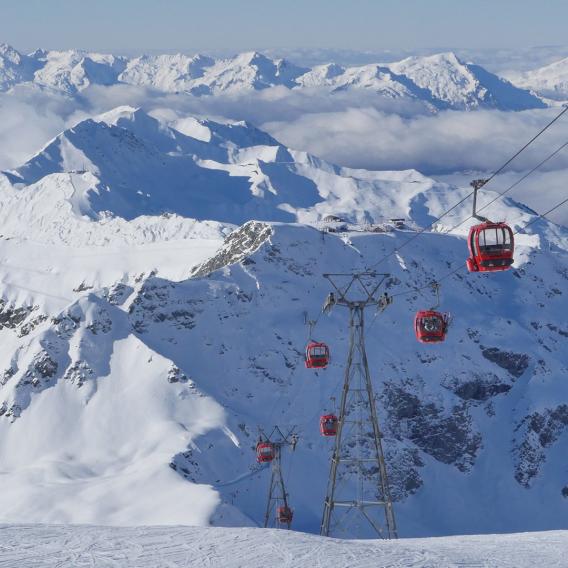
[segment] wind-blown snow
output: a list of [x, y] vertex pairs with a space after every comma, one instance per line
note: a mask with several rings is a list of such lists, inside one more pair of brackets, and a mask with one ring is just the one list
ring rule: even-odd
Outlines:
[[408, 539], [396, 541], [343, 541], [283, 531], [250, 529], [167, 527], [115, 528], [84, 526], [53, 526], [11, 525], [0, 527], [0, 544], [3, 550], [3, 561], [23, 568], [42, 567], [49, 568], [71, 564], [77, 568], [95, 566], [153, 568], [159, 566], [195, 568], [206, 566], [217, 568], [264, 568], [268, 563], [279, 568], [298, 568], [302, 566], [349, 568], [444, 568], [490, 566], [494, 568], [532, 568], [537, 565], [555, 568], [565, 567], [565, 559], [568, 552], [568, 532], [554, 532], [429, 539]]

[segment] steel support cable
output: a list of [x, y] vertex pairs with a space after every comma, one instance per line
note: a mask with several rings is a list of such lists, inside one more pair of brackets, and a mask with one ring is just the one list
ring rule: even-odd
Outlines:
[[[403, 242], [400, 246], [395, 248], [389, 253], [381, 258], [375, 263], [367, 268], [373, 268], [400, 251], [403, 248], [422, 234], [430, 229], [445, 216], [463, 203], [473, 195], [475, 191], [472, 191], [449, 209], [443, 213], [437, 218], [410, 238]], [[568, 111], [568, 106], [566, 106], [555, 118], [548, 123], [521, 148], [501, 166], [490, 175], [484, 182], [484, 187], [494, 178], [500, 173], [524, 151], [537, 139]]]
[[500, 173], [526, 149], [539, 137], [568, 111], [568, 106], [566, 106], [559, 114], [544, 127], [532, 138], [515, 154], [497, 170], [487, 179], [485, 181], [485, 185]]
[[[568, 197], [544, 213], [543, 214], [539, 214], [526, 224], [515, 231], [512, 235], [516, 235], [541, 219], [545, 218], [548, 215], [567, 203], [568, 203]], [[429, 283], [421, 287], [414, 287], [411, 289], [404, 292], [400, 292], [391, 296], [392, 298], [406, 295], [419, 292], [431, 287], [431, 283]], [[465, 263], [457, 267], [457, 268], [446, 274], [436, 281], [441, 282], [455, 274], [465, 267]]]
[[[503, 191], [482, 207], [478, 209], [478, 212], [482, 211], [516, 187], [536, 171], [542, 166], [553, 158], [568, 146], [568, 140], [529, 171]], [[445, 234], [449, 234], [474, 217], [470, 215], [459, 223], [447, 230]]]
[[[546, 163], [568, 146], [568, 140], [543, 160], [506, 189], [477, 211], [481, 211], [488, 207], [507, 193], [516, 187]], [[431, 287], [431, 283], [419, 288], [415, 287], [411, 290], [404, 292], [392, 295], [393, 298], [397, 296], [403, 295], [416, 292], [420, 293], [421, 291]], [[474, 217], [471, 215], [448, 230], [445, 234], [449, 234]], [[547, 215], [565, 203], [565, 201], [563, 201], [554, 208], [533, 220], [523, 228], [527, 227], [537, 220]], [[421, 234], [424, 230], [405, 242], [399, 249], [395, 249], [393, 253], [398, 251], [403, 246]], [[376, 319], [379, 314], [378, 310], [370, 323], [369, 330], [374, 324]], [[439, 282], [445, 279], [448, 275], [435, 282]], [[391, 255], [387, 255], [383, 260], [389, 257]], [[462, 268], [460, 266], [455, 272]], [[519, 231], [515, 231], [514, 236]]]

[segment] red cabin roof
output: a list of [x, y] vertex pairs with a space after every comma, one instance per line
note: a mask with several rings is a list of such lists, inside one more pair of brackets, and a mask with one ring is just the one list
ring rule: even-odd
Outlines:
[[470, 256], [467, 260], [467, 267], [470, 272], [491, 272], [508, 270], [513, 262], [514, 244], [514, 237], [513, 232], [509, 226], [503, 222], [498, 223], [484, 222], [470, 228], [468, 240], [468, 244]]
[[273, 444], [269, 442], [258, 442], [256, 447], [257, 459], [258, 463], [263, 463], [270, 462], [274, 459], [275, 455], [275, 450]]
[[338, 424], [338, 419], [336, 415], [332, 414], [322, 415], [320, 418], [320, 432], [322, 436], [334, 436], [337, 434]]
[[328, 366], [330, 358], [330, 354], [328, 346], [324, 343], [311, 341], [306, 347], [305, 360], [306, 368], [325, 368]]
[[293, 511], [289, 507], [285, 506], [281, 506], [277, 508], [277, 519], [280, 524], [286, 524], [290, 525], [292, 521], [293, 517]]
[[423, 343], [439, 343], [445, 340], [449, 322], [449, 318], [448, 314], [444, 314], [433, 310], [425, 310], [416, 312], [414, 326], [417, 340]]

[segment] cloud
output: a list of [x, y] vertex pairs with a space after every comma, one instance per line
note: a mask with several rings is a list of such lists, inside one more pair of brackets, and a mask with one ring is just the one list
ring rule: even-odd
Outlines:
[[[306, 114], [293, 121], [275, 121], [263, 124], [264, 128], [285, 144], [295, 148], [301, 148], [335, 163], [356, 168], [377, 169], [417, 169], [427, 174], [437, 174], [468, 170], [494, 170], [507, 160], [523, 143], [529, 139], [559, 111], [554, 109], [517, 113], [494, 111], [461, 112], [449, 111], [434, 114], [406, 117], [368, 108], [351, 108], [344, 111]], [[513, 170], [529, 169], [550, 152], [568, 139], [562, 128], [556, 128], [547, 133], [510, 165]], [[547, 165], [547, 169], [568, 168], [568, 151]]]
[[53, 96], [44, 96], [39, 93], [27, 93], [20, 96], [0, 94], [0, 169], [7, 169], [18, 166], [33, 153], [38, 151], [47, 141], [55, 136], [65, 128], [65, 103]]
[[[337, 164], [348, 167], [381, 170], [416, 169], [429, 176], [445, 176], [457, 172], [469, 172], [460, 179], [464, 182], [476, 172], [493, 172], [556, 114], [558, 109], [519, 112], [483, 111], [468, 112], [448, 111], [435, 113], [420, 102], [382, 98], [371, 92], [362, 90], [332, 94], [322, 89], [305, 89], [294, 91], [281, 87], [255, 92], [199, 98], [181, 94], [166, 94], [137, 86], [117, 85], [112, 87], [92, 86], [73, 99], [36, 91], [22, 91], [12, 95], [0, 95], [0, 168], [16, 167], [60, 131], [82, 119], [127, 104], [166, 116], [164, 108], [170, 117], [193, 115], [215, 119], [246, 120], [265, 130], [285, 145], [298, 150], [304, 150]], [[536, 176], [532, 176], [511, 194], [539, 210], [538, 193], [547, 195], [546, 204], [559, 201], [565, 193], [565, 182], [568, 169], [568, 149], [543, 167], [543, 172], [557, 174], [540, 177], [540, 189], [535, 186]], [[511, 179], [530, 169], [568, 139], [565, 128], [558, 122], [507, 168]], [[561, 220], [568, 222], [568, 215]]]

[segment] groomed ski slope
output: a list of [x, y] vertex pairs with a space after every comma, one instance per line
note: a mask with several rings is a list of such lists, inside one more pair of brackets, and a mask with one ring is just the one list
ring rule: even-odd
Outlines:
[[364, 541], [331, 539], [290, 531], [241, 528], [165, 527], [145, 527], [129, 528], [59, 525], [1, 525], [0, 530], [0, 567], [36, 568], [65, 567], [175, 568], [179, 567], [242, 568], [294, 568], [298, 567], [369, 568], [535, 568], [555, 568], [568, 566], [568, 531], [414, 539], [403, 539], [396, 541]]

